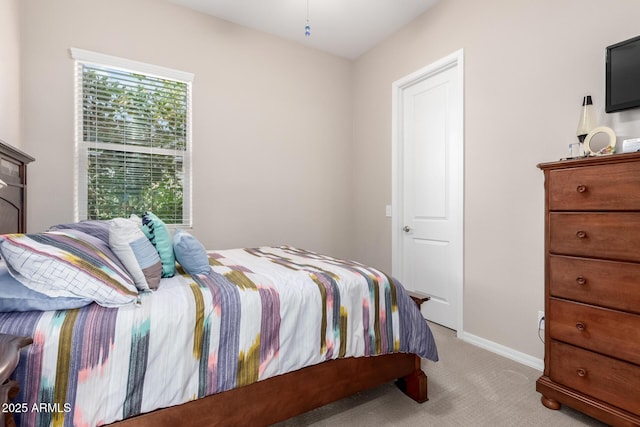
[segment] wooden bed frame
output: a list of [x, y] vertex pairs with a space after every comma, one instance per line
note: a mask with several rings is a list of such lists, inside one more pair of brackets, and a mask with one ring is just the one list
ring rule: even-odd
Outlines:
[[180, 405], [155, 411], [118, 422], [113, 426], [132, 427], [172, 426], [181, 425], [187, 420], [189, 425], [215, 426], [234, 425], [269, 425], [292, 417], [375, 386], [389, 382], [399, 377], [407, 384], [405, 390], [417, 394], [410, 397], [422, 403], [427, 400], [427, 377], [419, 367], [420, 359], [412, 354], [398, 354], [372, 357], [337, 359], [271, 378], [246, 386], [209, 396]]
[[[427, 377], [421, 368], [421, 358], [414, 354], [395, 353], [380, 356], [337, 359], [267, 379], [235, 389], [212, 395], [169, 408], [161, 409], [114, 423], [117, 427], [157, 427], [182, 425], [186, 421], [191, 425], [213, 426], [224, 425], [266, 425], [276, 423], [364, 390], [395, 380], [398, 386], [410, 397], [420, 403], [428, 400]], [[14, 220], [1, 230], [0, 234], [14, 232], [25, 232], [26, 188], [26, 165], [32, 158], [0, 141], [0, 157], [13, 162], [18, 158], [22, 165], [20, 171], [20, 183], [12, 181], [10, 186], [0, 190], [0, 214], [11, 212]], [[6, 403], [18, 395], [18, 383], [9, 379], [18, 364], [20, 349], [32, 343], [31, 337], [17, 337], [0, 334], [0, 403]], [[15, 425], [11, 414], [0, 410], [0, 427]], [[415, 292], [407, 292], [419, 306], [430, 298], [426, 295]], [[7, 201], [9, 191], [15, 192], [16, 187], [20, 189], [20, 197]]]

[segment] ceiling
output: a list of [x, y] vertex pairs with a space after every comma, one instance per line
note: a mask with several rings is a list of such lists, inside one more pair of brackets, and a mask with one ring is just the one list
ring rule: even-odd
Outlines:
[[307, 16], [307, 0], [169, 0], [169, 1], [225, 20], [307, 45], [345, 58], [354, 59], [399, 29], [439, 1], [440, 0], [308, 0], [311, 34], [308, 38], [304, 35]]

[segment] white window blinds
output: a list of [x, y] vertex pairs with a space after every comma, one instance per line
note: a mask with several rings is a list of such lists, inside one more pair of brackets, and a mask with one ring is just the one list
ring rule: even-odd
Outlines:
[[177, 71], [76, 49], [72, 49], [72, 57], [76, 60], [77, 180], [76, 219], [108, 219], [151, 211], [168, 224], [191, 226], [191, 83], [194, 75]]

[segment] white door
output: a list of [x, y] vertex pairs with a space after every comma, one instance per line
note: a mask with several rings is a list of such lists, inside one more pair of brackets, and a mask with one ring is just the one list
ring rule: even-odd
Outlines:
[[463, 176], [462, 53], [459, 52], [394, 83], [394, 212], [394, 274], [408, 289], [424, 292], [431, 296], [431, 300], [422, 306], [423, 315], [429, 320], [461, 332], [462, 328], [463, 242]]

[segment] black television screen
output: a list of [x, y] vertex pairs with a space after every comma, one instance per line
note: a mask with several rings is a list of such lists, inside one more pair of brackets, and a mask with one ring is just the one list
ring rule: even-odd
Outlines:
[[606, 103], [605, 110], [607, 113], [624, 110], [640, 106], [640, 36], [606, 47]]

